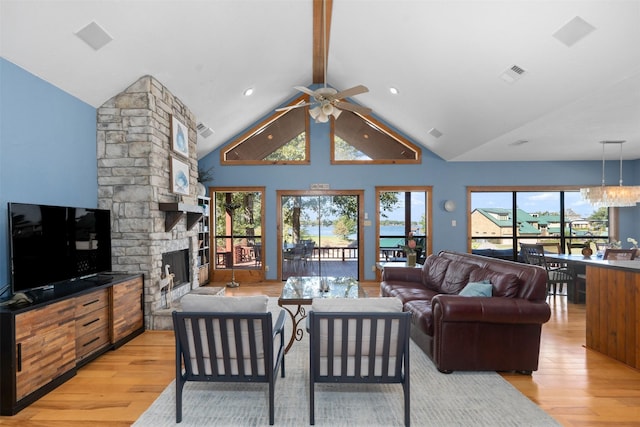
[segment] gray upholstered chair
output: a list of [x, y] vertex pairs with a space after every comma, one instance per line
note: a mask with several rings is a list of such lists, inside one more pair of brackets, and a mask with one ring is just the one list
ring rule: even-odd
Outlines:
[[310, 340], [310, 424], [315, 425], [315, 383], [368, 383], [373, 384], [396, 383], [402, 384], [404, 395], [404, 421], [406, 426], [410, 426], [410, 390], [409, 357], [410, 313], [402, 311], [402, 302], [394, 297], [381, 298], [343, 299], [314, 299], [308, 319], [308, 328]]
[[182, 312], [173, 311], [173, 317], [176, 345], [176, 422], [180, 423], [182, 419], [182, 392], [186, 381], [221, 382], [263, 382], [269, 384], [269, 424], [274, 425], [274, 395], [278, 369], [281, 369], [281, 376], [285, 377], [284, 344], [284, 327], [285, 317], [284, 310], [278, 308], [278, 313], [274, 316], [267, 310], [268, 296], [231, 297], [189, 294], [181, 298]]

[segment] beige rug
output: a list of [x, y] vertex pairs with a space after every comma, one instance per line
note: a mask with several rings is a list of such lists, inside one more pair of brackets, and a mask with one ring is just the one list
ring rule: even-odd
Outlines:
[[[438, 372], [428, 357], [412, 342], [410, 366], [411, 382], [411, 424], [417, 426], [559, 426], [557, 422], [495, 372], [457, 372], [447, 375]], [[401, 385], [356, 385], [316, 384], [316, 410], [315, 420], [317, 426], [403, 426], [403, 396]], [[268, 384], [221, 384], [187, 383], [183, 395], [183, 420], [180, 426], [268, 426]], [[286, 357], [286, 378], [278, 378], [276, 385], [275, 426], [309, 426], [308, 379], [308, 342], [305, 335], [301, 341], [295, 343]], [[133, 426], [157, 427], [175, 425], [175, 384], [171, 383]]]

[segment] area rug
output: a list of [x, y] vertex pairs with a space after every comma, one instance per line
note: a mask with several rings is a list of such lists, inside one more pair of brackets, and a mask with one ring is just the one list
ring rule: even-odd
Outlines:
[[[559, 426], [557, 422], [495, 372], [456, 372], [447, 375], [439, 372], [418, 346], [411, 342], [410, 356], [411, 406], [411, 424], [418, 426]], [[316, 384], [315, 426], [404, 426], [402, 386], [396, 384], [374, 385]], [[268, 384], [232, 384], [186, 383], [183, 393], [183, 418], [180, 426], [268, 426]], [[305, 334], [300, 342], [295, 342], [286, 357], [286, 378], [277, 377], [275, 399], [275, 426], [300, 426], [309, 425], [308, 341]], [[134, 427], [157, 427], [175, 425], [175, 383], [172, 382], [140, 418], [134, 423]]]

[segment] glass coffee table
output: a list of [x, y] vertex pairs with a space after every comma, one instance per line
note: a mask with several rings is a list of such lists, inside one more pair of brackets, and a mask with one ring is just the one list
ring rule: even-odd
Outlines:
[[[359, 282], [353, 278], [349, 277], [331, 277], [304, 276], [300, 277], [289, 277], [284, 285], [280, 296], [278, 300], [278, 305], [284, 308], [288, 313], [292, 322], [292, 332], [291, 337], [285, 351], [287, 353], [295, 341], [301, 341], [304, 331], [299, 325], [307, 316], [306, 310], [304, 306], [311, 305], [314, 298], [367, 298], [367, 293], [360, 286]], [[295, 311], [286, 306], [296, 306]]]

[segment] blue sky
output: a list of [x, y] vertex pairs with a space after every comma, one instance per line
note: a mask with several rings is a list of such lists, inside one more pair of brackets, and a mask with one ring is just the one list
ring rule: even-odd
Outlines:
[[[529, 212], [560, 212], [559, 192], [518, 192], [517, 205], [519, 208]], [[511, 208], [511, 193], [481, 193], [477, 192], [473, 193], [471, 209], [482, 208]], [[583, 200], [579, 192], [565, 192], [565, 209], [570, 209], [579, 214], [583, 217], [587, 217], [597, 210], [587, 202]]]

